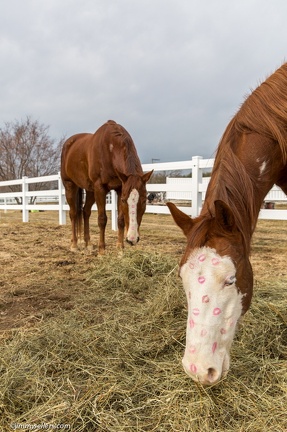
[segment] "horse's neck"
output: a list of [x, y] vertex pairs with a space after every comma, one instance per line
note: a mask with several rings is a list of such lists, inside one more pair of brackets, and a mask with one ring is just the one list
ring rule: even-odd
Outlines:
[[235, 218], [236, 223], [243, 229], [245, 224], [245, 229], [250, 231], [250, 238], [254, 231], [262, 203], [266, 195], [272, 186], [273, 182], [268, 182], [261, 188], [250, 179], [247, 182], [247, 177], [239, 184], [230, 184], [230, 178], [227, 178], [225, 170], [220, 170], [219, 172], [215, 172], [212, 176], [209, 183], [202, 209], [201, 214], [206, 217], [214, 216], [215, 209], [214, 202], [217, 200], [222, 200], [229, 206]]
[[[261, 206], [266, 195], [277, 180], [280, 164], [282, 157], [279, 147], [275, 145], [273, 140], [255, 133], [243, 134], [234, 133], [233, 129], [231, 124], [231, 131], [225, 140], [223, 139], [218, 149], [210, 182], [208, 186], [206, 197], [202, 210], [203, 214], [214, 214], [214, 201], [219, 199], [226, 202], [240, 222], [245, 221], [252, 233], [255, 228]], [[229, 143], [233, 141], [233, 145]]]

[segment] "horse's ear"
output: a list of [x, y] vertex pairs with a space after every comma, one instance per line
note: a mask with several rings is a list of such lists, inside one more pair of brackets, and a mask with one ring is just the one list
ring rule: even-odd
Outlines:
[[173, 218], [175, 222], [181, 229], [186, 237], [187, 237], [190, 231], [194, 224], [192, 219], [186, 214], [177, 208], [173, 203], [169, 202], [165, 203], [168, 207]]
[[214, 202], [215, 210], [215, 220], [218, 226], [225, 231], [230, 232], [232, 232], [235, 228], [235, 221], [234, 216], [230, 208], [226, 203], [221, 200], [217, 200]]
[[151, 170], [151, 171], [144, 174], [143, 173], [142, 180], [145, 182], [143, 183], [147, 183], [153, 173], [154, 170]]

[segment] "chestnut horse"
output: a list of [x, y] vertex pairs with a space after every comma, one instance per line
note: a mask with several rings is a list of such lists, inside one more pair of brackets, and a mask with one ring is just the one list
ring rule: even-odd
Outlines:
[[192, 219], [182, 212], [172, 203], [168, 203], [172, 216], [187, 238], [187, 245], [180, 263], [180, 272], [188, 303], [188, 314], [185, 353], [183, 359], [183, 366], [188, 375], [196, 381], [206, 385], [214, 384], [227, 374], [229, 367], [229, 354], [238, 320], [248, 309], [251, 302], [253, 287], [253, 273], [249, 258], [252, 237], [264, 197], [275, 183], [287, 194], [287, 62], [257, 88], [245, 101], [227, 127], [219, 144], [211, 177], [202, 209], [199, 216]]
[[[84, 240], [86, 248], [91, 248], [89, 229], [89, 220], [92, 206], [96, 201], [98, 212], [98, 225], [100, 230], [99, 253], [103, 253], [105, 248], [105, 230], [107, 219], [105, 207], [107, 193], [112, 189], [116, 191], [118, 196], [118, 238], [117, 245], [123, 248], [124, 240], [124, 231], [126, 227], [126, 241], [133, 246], [139, 241], [139, 229], [146, 206], [146, 184], [153, 171], [144, 174], [141, 165], [133, 140], [127, 131], [120, 125], [110, 119], [93, 134], [85, 133], [75, 135], [69, 138], [64, 144], [61, 157], [61, 176], [65, 188], [67, 201], [70, 207], [70, 216], [72, 227], [72, 235], [71, 250], [77, 250], [77, 242], [81, 229], [81, 221], [84, 220]], [[83, 188], [86, 192], [85, 203], [83, 207]]]

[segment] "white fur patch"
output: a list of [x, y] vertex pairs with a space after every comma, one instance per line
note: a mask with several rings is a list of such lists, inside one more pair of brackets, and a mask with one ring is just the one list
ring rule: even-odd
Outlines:
[[266, 168], [267, 164], [267, 162], [265, 161], [263, 161], [259, 168], [260, 172], [260, 175], [262, 175]]
[[186, 335], [186, 347], [183, 362], [184, 369], [193, 379], [205, 384], [211, 384], [218, 381], [223, 374], [227, 373], [229, 366], [229, 352], [234, 337], [236, 326], [242, 312], [242, 294], [238, 292], [235, 279], [236, 269], [230, 257], [218, 255], [214, 249], [204, 247], [194, 250], [188, 260], [182, 267], [180, 272], [187, 298], [188, 306], [188, 315]]
[[137, 212], [137, 206], [139, 199], [139, 192], [135, 189], [133, 189], [130, 193], [129, 197], [127, 201], [129, 210], [129, 226], [127, 234], [127, 240], [133, 244], [136, 244], [138, 240], [139, 235], [138, 233]]

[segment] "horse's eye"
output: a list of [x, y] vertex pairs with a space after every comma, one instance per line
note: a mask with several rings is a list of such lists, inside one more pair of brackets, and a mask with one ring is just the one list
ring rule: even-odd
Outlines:
[[128, 203], [127, 202], [127, 200], [123, 198], [121, 198], [121, 202], [124, 204]]
[[229, 286], [233, 285], [236, 281], [236, 277], [234, 276], [229, 276], [231, 277], [227, 277], [225, 280], [224, 284], [225, 286]]

